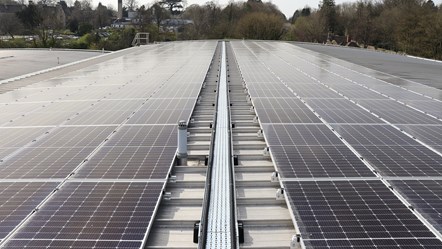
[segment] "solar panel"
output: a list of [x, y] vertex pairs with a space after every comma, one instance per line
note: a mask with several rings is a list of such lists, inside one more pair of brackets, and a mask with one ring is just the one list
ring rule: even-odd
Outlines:
[[[37, 108], [42, 106], [42, 104], [32, 103], [10, 103], [0, 104], [0, 108], [1, 112], [0, 116], [4, 115], [6, 113], [20, 113], [20, 114], [29, 112], [33, 111]], [[4, 96], [6, 94], [1, 94], [0, 96]]]
[[396, 111], [384, 110], [380, 110], [374, 112], [391, 123], [396, 124], [442, 124], [441, 121], [440, 121], [425, 114], [415, 111], [412, 110], [408, 111]]
[[5, 245], [7, 248], [23, 246], [33, 248], [44, 246], [55, 248], [78, 245], [83, 248], [87, 245], [95, 245], [108, 248], [121, 245], [128, 248], [139, 248], [145, 235], [155, 208], [159, 199], [164, 183], [148, 183], [136, 182], [132, 183], [118, 182], [103, 182], [99, 183], [89, 182], [68, 182], [23, 226], [15, 233], [14, 238]]
[[177, 125], [165, 125], [151, 126], [147, 125], [143, 126], [134, 126], [126, 125], [119, 129], [106, 144], [106, 146], [136, 146], [161, 147], [166, 146], [177, 147]]
[[416, 210], [421, 214], [440, 232], [442, 232], [442, 180], [393, 180], [389, 182], [391, 182], [395, 188], [395, 189], [399, 191]]
[[297, 99], [293, 96], [290, 98], [254, 98], [253, 101], [254, 105], [256, 109], [293, 109], [302, 112], [305, 108], [308, 112], [312, 112], [298, 99]]
[[358, 146], [356, 145], [352, 147], [361, 154], [363, 158], [376, 168], [377, 168], [381, 175], [386, 176], [442, 176], [442, 168], [439, 166], [442, 165], [442, 157], [441, 157], [424, 146]]
[[118, 125], [122, 123], [128, 119], [132, 114], [133, 110], [120, 111], [110, 110], [102, 110], [98, 111], [84, 111], [82, 112], [65, 123], [65, 125]]
[[389, 125], [333, 125], [333, 128], [348, 142], [352, 145], [367, 145], [390, 146], [394, 146], [398, 145], [405, 146], [423, 146], [415, 140], [407, 136], [400, 131]]
[[375, 100], [382, 100], [387, 98], [383, 96], [382, 95], [364, 88], [360, 87], [360, 90], [348, 90], [342, 89], [342, 90], [337, 87], [333, 86], [333, 88], [341, 93], [345, 96], [351, 99], [360, 100], [369, 99], [374, 101]]
[[320, 123], [320, 121], [310, 110], [306, 109], [256, 109], [257, 114], [260, 119], [261, 123]]
[[382, 122], [381, 120], [368, 112], [362, 109], [356, 110], [352, 110], [322, 109], [314, 109], [326, 122], [331, 123], [345, 123], [349, 124], [354, 123], [378, 123]]
[[[396, 195], [379, 180], [367, 180], [373, 175], [367, 166], [324, 125], [290, 124], [273, 124], [271, 119], [268, 124], [263, 124], [262, 127], [274, 161], [283, 178], [283, 183], [306, 248], [441, 248], [442, 242], [398, 199]], [[341, 67], [340, 63], [331, 58], [301, 52], [292, 45], [261, 42], [233, 42], [240, 68], [242, 73], [250, 77], [245, 79], [254, 102], [257, 97], [270, 97], [275, 98], [286, 97], [288, 89], [273, 90], [271, 85], [281, 85], [281, 80], [300, 96], [358, 152], [383, 176], [440, 176], [442, 161], [440, 156], [375, 116], [315, 81], [323, 83], [351, 98], [393, 124], [426, 124], [440, 125], [439, 121], [379, 94], [346, 80], [345, 77], [372, 87], [392, 86]], [[438, 129], [421, 130], [416, 126], [416, 130], [432, 144], [433, 148], [442, 147], [438, 141]], [[252, 88], [257, 78], [267, 78], [266, 74], [279, 76], [278, 80], [268, 81], [270, 90]], [[396, 87], [398, 91], [394, 96], [406, 99], [421, 99], [423, 97]], [[254, 104], [262, 123], [263, 119], [259, 112], [262, 107]], [[341, 181], [341, 177], [354, 177], [352, 181]], [[433, 195], [430, 200], [439, 199]], [[256, 78], [250, 75], [257, 72]], [[419, 138], [417, 131], [414, 135]], [[250, 64], [261, 65], [256, 67]]]
[[199, 84], [192, 84], [190, 83], [186, 85], [175, 85], [171, 86], [163, 87], [157, 92], [156, 92], [154, 96], [158, 98], [175, 98], [173, 99], [192, 97], [198, 96], [200, 89], [202, 80]]
[[294, 97], [293, 93], [288, 91], [284, 89], [261, 89], [250, 86], [249, 88], [249, 92], [250, 96], [255, 97]]
[[0, 148], [0, 160], [2, 160], [12, 153], [18, 149], [16, 148]]
[[101, 249], [111, 248], [126, 249], [137, 249], [141, 247], [142, 243], [138, 241], [92, 241], [82, 240], [78, 241], [74, 240], [54, 240], [48, 239], [44, 240], [40, 239], [41, 240], [10, 240], [7, 244], [8, 248], [30, 248], [34, 249], [51, 248], [69, 248], [88, 249], [92, 248]]
[[320, 248], [328, 248], [327, 243], [331, 240], [336, 240], [331, 244], [331, 248], [340, 246], [362, 244], [366, 243], [366, 247], [373, 245], [380, 245], [388, 243], [395, 248], [428, 248], [419, 242], [428, 238], [430, 246], [442, 246], [442, 242], [436, 238], [420, 220], [384, 185], [378, 180], [372, 181], [316, 181], [284, 182], [303, 240], [307, 245], [316, 246]]
[[192, 109], [175, 109], [171, 110], [163, 109], [151, 110], [147, 109], [149, 110], [144, 110], [136, 113], [129, 119], [128, 124], [176, 124], [180, 120], [188, 120], [192, 112]]
[[387, 99], [383, 99], [385, 100], [358, 100], [358, 103], [367, 108], [368, 109], [376, 111], [381, 110], [386, 110], [405, 111], [410, 110], [410, 109], [403, 105], [393, 100]]
[[58, 184], [57, 182], [0, 182], [0, 239], [4, 238], [20, 223], [44, 200], [47, 195], [53, 191]]
[[120, 99], [104, 99], [97, 102], [92, 102], [92, 106], [87, 110], [92, 112], [95, 111], [133, 111], [140, 107], [143, 102], [146, 99], [140, 98], [131, 98], [127, 99], [121, 98], [119, 94], [118, 97]]
[[436, 116], [440, 118], [442, 117], [442, 102], [438, 102], [433, 100], [428, 100], [428, 99], [425, 101], [406, 101], [406, 103], [420, 110], [427, 112]]
[[363, 162], [351, 151], [344, 145], [329, 145], [327, 146], [315, 145], [313, 146], [271, 146], [270, 148], [274, 161], [274, 162], [283, 178], [306, 178], [323, 177], [327, 178], [336, 177], [373, 177], [375, 176]]
[[275, 145], [320, 145], [324, 146], [329, 145], [341, 145], [342, 141], [326, 126], [323, 124], [278, 124], [263, 124], [262, 126], [267, 142], [270, 146]]
[[324, 249], [352, 248], [364, 249], [381, 248], [406, 248], [435, 249], [440, 248], [440, 240], [432, 238], [429, 239], [425, 238], [409, 238], [391, 239], [385, 238], [387, 239], [368, 239], [346, 240], [311, 240], [304, 242], [307, 248]]
[[0, 148], [11, 147], [21, 147], [29, 143], [39, 136], [43, 135], [49, 128], [0, 128], [0, 138], [1, 136], [0, 144]]
[[296, 85], [296, 83], [291, 83], [287, 84], [293, 89], [293, 91], [301, 97], [307, 99], [319, 99], [338, 98], [342, 98], [340, 95], [318, 84], [307, 87], [309, 88], [303, 87], [301, 88]]
[[116, 127], [108, 126], [87, 126], [85, 127], [59, 127], [54, 130], [51, 130], [48, 135], [32, 144], [32, 147], [37, 147], [41, 148], [46, 147], [48, 148], [53, 147], [96, 147], [106, 139], [113, 131]]
[[401, 89], [399, 89], [395, 88], [397, 89], [386, 90], [380, 91], [384, 94], [392, 98], [402, 101], [407, 101], [418, 100], [416, 101], [423, 100], [427, 100], [429, 99], [425, 97], [419, 94], [418, 94], [408, 91]]
[[361, 108], [356, 105], [348, 100], [343, 98], [337, 98], [333, 99], [307, 99], [306, 101], [313, 109], [318, 110], [316, 109], [337, 110], [360, 110]]
[[11, 157], [0, 162], [0, 179], [16, 179], [39, 178], [66, 178], [96, 147], [36, 147], [34, 148], [26, 148], [19, 153]]
[[442, 124], [440, 121], [425, 114], [411, 109], [392, 100], [385, 100], [381, 101], [377, 100], [361, 100], [357, 102], [364, 107], [372, 111], [376, 114], [390, 122], [394, 124]]
[[435, 126], [415, 125], [398, 125], [398, 127], [402, 129], [409, 134], [417, 138], [426, 144], [432, 146], [438, 146], [442, 145], [442, 125], [440, 126]]
[[192, 111], [195, 101], [196, 97], [192, 98], [172, 99], [170, 98], [152, 99], [146, 102], [139, 111], [136, 112], [134, 116], [129, 119], [127, 123], [130, 124], [177, 124], [179, 120], [188, 120]]
[[120, 179], [165, 179], [168, 174], [176, 153], [176, 147], [102, 147], [86, 164], [81, 167], [74, 177], [79, 178]]
[[77, 113], [75, 112], [63, 112], [61, 111], [57, 113], [33, 112], [29, 114], [22, 117], [23, 116], [18, 116], [10, 122], [4, 126], [10, 127], [19, 126], [54, 126], [59, 124], [65, 121], [70, 117], [75, 115]]

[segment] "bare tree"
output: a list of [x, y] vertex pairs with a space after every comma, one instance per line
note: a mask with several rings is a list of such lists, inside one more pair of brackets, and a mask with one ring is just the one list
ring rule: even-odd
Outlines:
[[20, 34], [23, 29], [23, 25], [22, 24], [16, 15], [11, 13], [6, 13], [8, 14], [4, 14], [0, 15], [0, 32], [6, 34], [10, 35], [12, 39], [14, 39], [14, 35], [19, 34]]
[[126, 6], [126, 7], [129, 11], [133, 11], [137, 9], [138, 7], [138, 1], [136, 0], [125, 0], [124, 2], [124, 6]]
[[181, 0], [163, 0], [159, 2], [159, 3], [167, 9], [168, 9], [171, 14], [174, 15], [179, 14], [183, 12], [183, 1]]

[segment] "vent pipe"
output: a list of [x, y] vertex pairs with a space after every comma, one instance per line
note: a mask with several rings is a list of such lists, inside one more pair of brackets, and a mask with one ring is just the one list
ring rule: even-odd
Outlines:
[[187, 165], [187, 155], [188, 157], [187, 150], [187, 125], [186, 121], [182, 120], [178, 122], [178, 151], [177, 155], [179, 162], [177, 162], [181, 165]]

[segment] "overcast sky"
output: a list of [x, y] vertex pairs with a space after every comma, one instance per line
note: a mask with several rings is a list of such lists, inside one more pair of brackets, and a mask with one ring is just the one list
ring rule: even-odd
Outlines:
[[[309, 6], [313, 8], [317, 8], [320, 0], [262, 0], [265, 2], [271, 2], [279, 7], [280, 11], [281, 10], [289, 19], [297, 9], [301, 9], [306, 6]], [[101, 1], [103, 5], [111, 6], [116, 10], [117, 4], [117, 0], [93, 0], [95, 7]], [[187, 5], [196, 4], [201, 4], [199, 5], [205, 4], [209, 0], [187, 0]], [[150, 5], [155, 1], [152, 0], [136, 0], [140, 6], [145, 4]], [[215, 0], [213, 1], [223, 6], [227, 5], [231, 0]], [[345, 2], [357, 2], [357, 0], [334, 0], [337, 4]], [[442, 0], [433, 0], [438, 6], [442, 1]], [[234, 0], [234, 2], [243, 2], [247, 0]], [[125, 0], [123, 0], [124, 4]]]

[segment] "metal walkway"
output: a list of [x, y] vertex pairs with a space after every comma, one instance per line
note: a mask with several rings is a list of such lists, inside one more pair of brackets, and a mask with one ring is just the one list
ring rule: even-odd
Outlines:
[[232, 248], [232, 233], [231, 218], [232, 220], [231, 205], [230, 185], [231, 181], [230, 172], [231, 163], [229, 137], [230, 124], [229, 120], [228, 97], [226, 67], [226, 48], [224, 41], [222, 47], [220, 78], [218, 92], [217, 115], [214, 150], [213, 159], [211, 184], [211, 195], [209, 207], [207, 238], [206, 248]]

